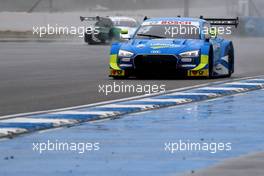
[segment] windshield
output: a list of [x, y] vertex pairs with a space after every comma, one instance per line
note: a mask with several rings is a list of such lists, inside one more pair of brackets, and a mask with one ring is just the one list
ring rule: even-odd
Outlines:
[[200, 39], [200, 36], [199, 27], [194, 25], [142, 25], [137, 32], [135, 36], [136, 39], [143, 38], [164, 38], [175, 39], [173, 38], [180, 39]]
[[136, 21], [128, 20], [115, 20], [117, 21], [113, 21], [115, 26], [130, 27], [137, 27], [138, 25]]

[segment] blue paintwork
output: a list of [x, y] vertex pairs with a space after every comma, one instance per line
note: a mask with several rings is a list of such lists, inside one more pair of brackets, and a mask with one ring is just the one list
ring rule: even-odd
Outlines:
[[119, 108], [104, 107], [99, 107], [101, 108], [97, 107], [99, 108], [91, 108], [91, 110], [100, 111], [116, 111], [126, 113], [138, 111], [142, 110], [141, 109], [136, 107], [137, 108], [133, 107]]
[[234, 93], [234, 91], [230, 90], [197, 90], [194, 92], [201, 93], [214, 93], [224, 95], [230, 95]]
[[31, 118], [40, 118], [55, 119], [70, 119], [79, 120], [83, 121], [81, 120], [86, 120], [93, 119], [99, 116], [100, 115], [92, 115], [88, 114], [90, 115], [85, 114], [87, 115], [79, 114], [43, 114], [39, 115], [31, 116]]
[[53, 127], [53, 124], [51, 123], [1, 123], [0, 126], [0, 128], [22, 128], [27, 129], [30, 133], [30, 131], [34, 131], [42, 129], [51, 128]]
[[254, 85], [227, 85], [227, 87], [241, 88], [253, 89], [257, 87]]

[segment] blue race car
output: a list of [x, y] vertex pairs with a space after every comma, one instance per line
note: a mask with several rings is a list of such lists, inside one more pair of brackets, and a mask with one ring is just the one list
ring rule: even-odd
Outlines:
[[230, 77], [234, 71], [234, 49], [231, 41], [218, 37], [216, 31], [215, 27], [213, 31], [212, 25], [238, 25], [238, 19], [218, 19], [189, 18], [174, 17], [170, 18], [154, 18], [148, 19], [146, 18], [137, 30], [132, 38], [127, 41], [114, 43], [112, 44], [110, 56], [110, 72], [109, 76], [115, 78], [126, 78], [132, 76], [140, 77], [148, 75], [165, 76], [175, 76], [200, 77], [207, 77], [209, 78], [223, 76]]

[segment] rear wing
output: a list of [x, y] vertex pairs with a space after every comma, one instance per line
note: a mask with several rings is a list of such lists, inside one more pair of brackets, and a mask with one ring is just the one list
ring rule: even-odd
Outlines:
[[80, 20], [83, 21], [98, 21], [103, 20], [107, 20], [110, 18], [97, 16], [95, 17], [86, 17], [80, 16]]
[[200, 16], [200, 19], [203, 19], [207, 21], [212, 25], [216, 25], [223, 26], [225, 25], [230, 26], [235, 26], [237, 28], [239, 24], [239, 20], [238, 16], [237, 18], [205, 18], [202, 16]]

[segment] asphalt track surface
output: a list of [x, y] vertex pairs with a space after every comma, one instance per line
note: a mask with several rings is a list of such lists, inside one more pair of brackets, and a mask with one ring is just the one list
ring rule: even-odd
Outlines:
[[[107, 95], [98, 92], [98, 85], [111, 84], [115, 81], [108, 77], [108, 68], [109, 46], [88, 46], [81, 41], [69, 42], [0, 42], [0, 115], [5, 115], [28, 112], [68, 107], [128, 97], [138, 95], [135, 93], [119, 93]], [[264, 39], [260, 38], [242, 38], [238, 39], [233, 39], [236, 52], [236, 58], [235, 73], [231, 78], [237, 78], [264, 74], [264, 66], [263, 49]], [[166, 90], [174, 89], [189, 86], [211, 82], [224, 80], [226, 79], [190, 79], [186, 80], [182, 79], [158, 80], [157, 79], [147, 80], [130, 79], [128, 80], [114, 80], [118, 83], [124, 82], [124, 84], [138, 84], [142, 85], [149, 84], [166, 85]]]
[[264, 153], [258, 153], [256, 154], [251, 154], [237, 158], [234, 158], [226, 160], [214, 166], [192, 173], [186, 174], [183, 176], [224, 176], [222, 175], [231, 176], [247, 176], [251, 175], [258, 176], [262, 176], [263, 174], [263, 168], [264, 162], [263, 157], [264, 159]]

